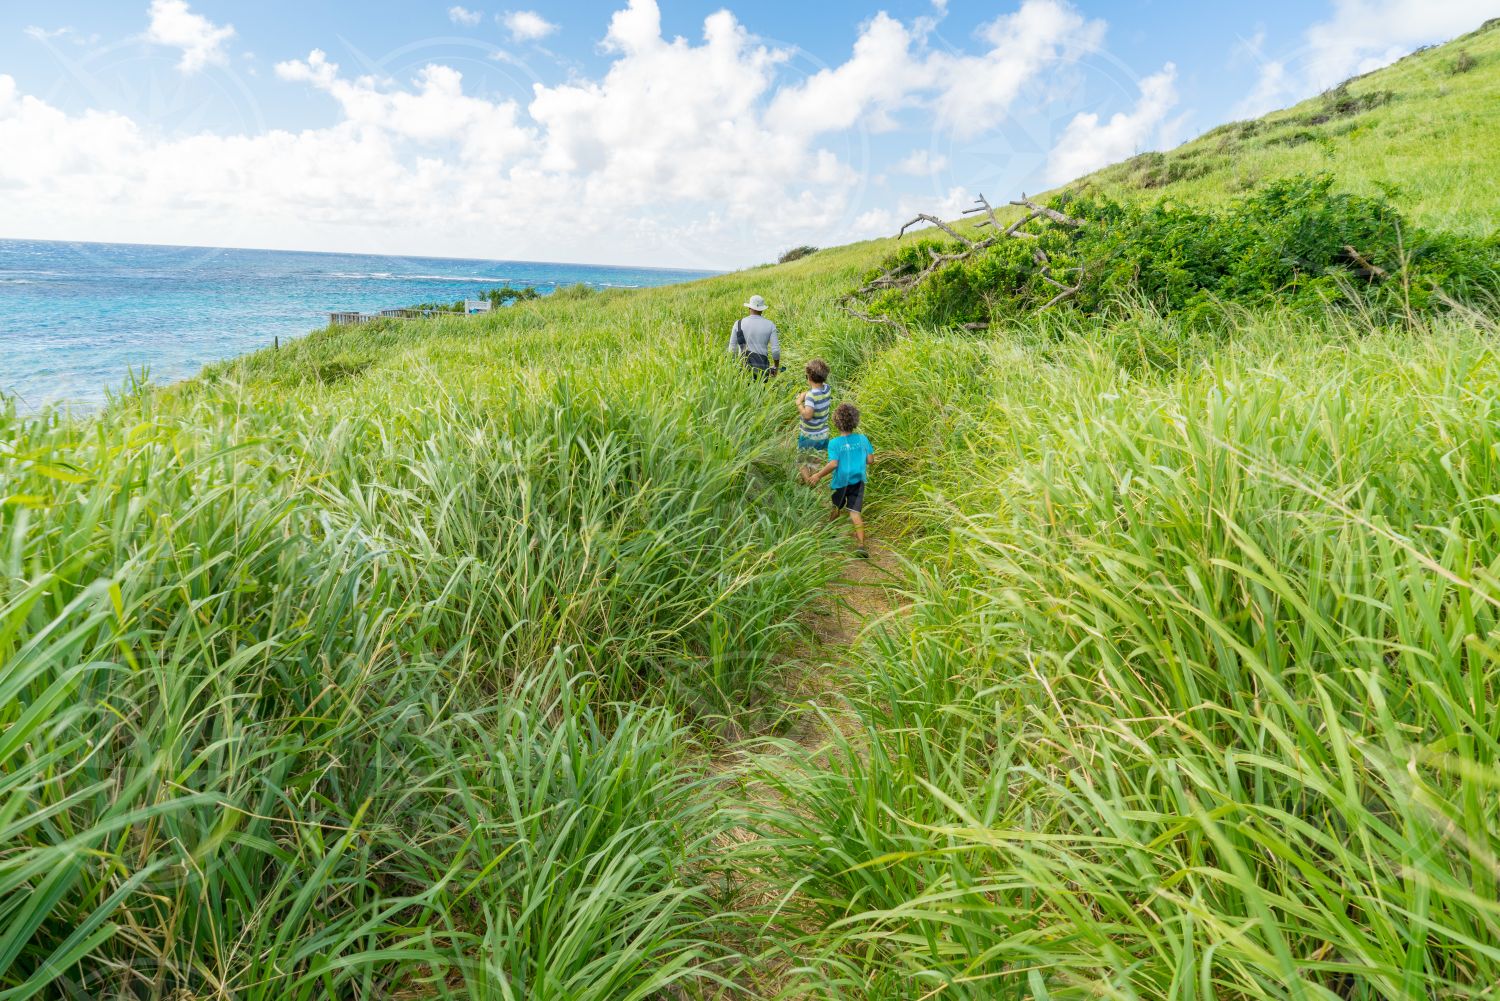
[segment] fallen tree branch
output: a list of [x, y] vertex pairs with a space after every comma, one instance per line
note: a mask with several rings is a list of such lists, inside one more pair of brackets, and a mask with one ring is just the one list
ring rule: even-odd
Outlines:
[[976, 229], [992, 225], [997, 231], [1002, 228], [993, 208], [981, 192], [976, 199], [975, 207], [964, 210], [964, 216], [982, 211], [987, 214], [987, 219], [976, 224]]
[[1389, 275], [1387, 271], [1367, 259], [1351, 245], [1346, 244], [1342, 247], [1349, 258], [1359, 269], [1363, 277], [1370, 279], [1383, 279]]
[[1040, 307], [1037, 312], [1043, 312], [1055, 305], [1077, 294], [1081, 290], [1081, 286], [1066, 287], [1054, 297]]
[[[902, 239], [910, 228], [924, 222], [935, 226], [962, 245], [961, 249], [946, 253], [932, 246], [926, 247], [930, 260], [926, 267], [916, 270], [913, 264], [902, 263], [869, 280], [860, 288], [843, 297], [839, 302], [840, 309], [865, 322], [893, 326], [904, 337], [911, 336], [906, 327], [892, 317], [870, 314], [850, 305], [873, 293], [887, 291], [908, 292], [946, 265], [962, 261], [1009, 238], [1037, 241], [1040, 234], [1025, 231], [1023, 227], [1040, 218], [1070, 228], [1082, 227], [1086, 222], [1033, 201], [1024, 195], [1010, 204], [1029, 210], [1022, 218], [1003, 228], [994, 208], [981, 192], [972, 208], [964, 210], [964, 216], [983, 212], [986, 217], [975, 224], [976, 229], [990, 227], [993, 233], [982, 240], [974, 240], [958, 232], [943, 220], [933, 215], [921, 213], [903, 225], [898, 232], [898, 239]], [[1083, 288], [1082, 270], [1076, 284], [1068, 285], [1054, 276], [1051, 259], [1039, 244], [1032, 249], [1032, 257], [1040, 269], [1039, 278], [1060, 291], [1038, 310], [1043, 311], [1077, 294]], [[962, 329], [980, 330], [989, 328], [989, 323], [966, 323]]]
[[975, 246], [973, 241], [955, 231], [945, 222], [937, 217], [924, 213], [917, 216], [902, 226], [898, 234], [898, 239], [904, 237], [906, 230], [921, 222], [928, 222], [938, 227], [955, 239], [965, 244], [971, 248]]
[[1073, 228], [1077, 228], [1085, 225], [1084, 220], [1076, 219], [1051, 208], [1039, 204], [1023, 195], [1019, 200], [1011, 201], [1012, 205], [1029, 208], [1034, 214], [1046, 217], [1056, 223]]
[[886, 316], [876, 316], [865, 313], [850, 306], [845, 302], [839, 304], [839, 308], [845, 312], [863, 321], [874, 324], [887, 325], [894, 327], [903, 338], [910, 338], [910, 331], [896, 319]]

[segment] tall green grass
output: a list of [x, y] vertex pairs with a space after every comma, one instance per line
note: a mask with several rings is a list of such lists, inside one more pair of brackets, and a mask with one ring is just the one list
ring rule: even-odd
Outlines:
[[[1136, 306], [1102, 324], [1048, 313], [970, 337], [869, 329], [834, 305], [892, 246], [884, 240], [681, 287], [525, 302], [487, 316], [331, 330], [218, 366], [179, 388], [134, 391], [91, 418], [0, 416], [0, 998], [289, 998], [640, 999], [779, 996], [845, 998], [1488, 998], [1500, 976], [1500, 788], [1497, 372], [1492, 319], [1460, 310], [1435, 325], [1381, 331], [1356, 311], [1321, 317], [1230, 310], [1190, 326]], [[1141, 163], [1090, 180], [1115, 196], [1221, 204], [1260, 180], [1333, 170], [1338, 190], [1385, 195], [1424, 226], [1485, 236], [1496, 228], [1486, 109], [1500, 33], [1461, 39], [1473, 65], [1452, 77], [1452, 49], [1423, 53], [1349, 87], [1361, 112], [1315, 125], [1301, 122], [1327, 100], [1203, 137], [1163, 165], [1168, 187], [1140, 189]], [[790, 485], [791, 400], [803, 362], [818, 354], [833, 364], [835, 393], [859, 402], [878, 454], [867, 508], [876, 539], [897, 553], [907, 607], [826, 666], [796, 622], [842, 570], [843, 540], [825, 533], [823, 499]], [[838, 669], [855, 724], [841, 711], [824, 749], [767, 741], [747, 791], [712, 756], [736, 735], [776, 733], [795, 677]], [[772, 387], [746, 381], [725, 359], [728, 327], [751, 292], [772, 300], [790, 376]]]
[[928, 526], [925, 567], [912, 569], [912, 611], [869, 640], [855, 680], [862, 733], [839, 741], [832, 759], [765, 771], [775, 793], [746, 817], [763, 834], [746, 859], [784, 894], [767, 946], [802, 960], [800, 991], [830, 997], [1410, 998], [1491, 996], [1500, 975], [1500, 711], [1500, 657], [1493, 635], [1500, 603], [1500, 513], [1496, 506], [1500, 376], [1487, 333], [1459, 321], [1420, 331], [1362, 334], [1268, 316], [1211, 359], [1168, 374], [1135, 375], [1086, 335], [1028, 349], [937, 340], [868, 374], [861, 392], [882, 399], [896, 373], [923, 388], [948, 385], [954, 365], [980, 374], [988, 401], [963, 422], [929, 410], [924, 426], [890, 421], [891, 445], [928, 458], [905, 475], [925, 488], [913, 518]]
[[781, 652], [796, 634], [795, 616], [838, 566], [819, 560], [821, 512], [789, 484], [788, 408], [694, 338], [652, 358], [630, 352], [622, 332], [597, 334], [591, 367], [527, 338], [519, 311], [454, 358], [419, 357], [429, 338], [486, 328], [412, 324], [349, 337], [330, 333], [219, 370], [180, 390], [124, 398], [90, 421], [0, 412], [0, 967], [0, 997], [298, 997], [647, 998], [675, 983], [713, 983], [726, 959], [711, 930], [725, 920], [715, 843], [730, 827], [703, 787], [704, 742], [775, 713]]

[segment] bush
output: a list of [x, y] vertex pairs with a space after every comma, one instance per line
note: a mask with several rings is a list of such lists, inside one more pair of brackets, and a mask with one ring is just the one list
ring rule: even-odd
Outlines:
[[552, 298], [562, 300], [579, 300], [586, 299], [598, 294], [599, 290], [583, 282], [559, 287], [552, 293]]
[[783, 264], [798, 260], [809, 256], [817, 252], [819, 248], [809, 245], [802, 245], [788, 250], [780, 256], [777, 263]]
[[[1034, 312], [1058, 294], [1046, 277], [1078, 275], [1080, 289], [1065, 307], [1091, 314], [1113, 314], [1123, 303], [1146, 304], [1163, 314], [1208, 319], [1228, 304], [1256, 307], [1279, 305], [1314, 313], [1329, 305], [1395, 316], [1441, 310], [1448, 300], [1485, 301], [1500, 292], [1500, 276], [1493, 265], [1500, 241], [1434, 233], [1410, 225], [1386, 199], [1333, 192], [1330, 176], [1277, 181], [1221, 210], [1187, 208], [1164, 202], [1148, 206], [1127, 206], [1098, 195], [1063, 196], [1055, 205], [1085, 222], [1079, 229], [1031, 224], [1032, 240], [1011, 239], [940, 269], [911, 291], [888, 290], [872, 298], [873, 310], [912, 325], [947, 327]], [[956, 247], [929, 239], [904, 245], [882, 268], [909, 273], [927, 267], [930, 247], [953, 251]], [[1034, 254], [1038, 246], [1051, 258], [1050, 270], [1044, 269]]]

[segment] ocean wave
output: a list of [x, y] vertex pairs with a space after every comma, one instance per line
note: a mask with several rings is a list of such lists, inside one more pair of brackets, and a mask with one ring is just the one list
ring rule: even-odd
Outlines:
[[39, 284], [35, 281], [30, 279], [20, 279], [0, 278], [0, 284], [11, 285], [22, 285]]
[[[333, 272], [324, 274], [317, 277], [351, 280], [412, 281], [434, 281], [476, 284], [505, 284], [513, 280], [502, 276], [463, 276], [420, 274], [397, 274], [384, 272], [374, 273], [359, 273]], [[551, 281], [527, 282], [527, 284], [546, 285], [555, 283]]]

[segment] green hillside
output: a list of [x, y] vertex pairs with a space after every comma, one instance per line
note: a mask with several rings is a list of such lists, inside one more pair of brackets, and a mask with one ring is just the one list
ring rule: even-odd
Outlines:
[[[134, 389], [88, 420], [0, 415], [0, 997], [597, 999], [1235, 998], [1300, 999], [1493, 998], [1500, 971], [1500, 368], [1493, 301], [1410, 300], [1400, 271], [1334, 276], [1347, 298], [1176, 312], [1142, 298], [1021, 313], [984, 329], [866, 324], [839, 304], [902, 245], [883, 239], [684, 286], [550, 297], [484, 315], [337, 328], [215, 367], [179, 388]], [[1331, 173], [1333, 188], [1435, 233], [1477, 242], [1500, 229], [1500, 175], [1491, 150], [1500, 97], [1500, 30], [1480, 30], [1288, 110], [1109, 168], [1069, 188], [1075, 195], [1233, 211], [1276, 180]], [[753, 384], [724, 356], [727, 330], [752, 291], [771, 300], [793, 370], [821, 355], [877, 448], [866, 507], [876, 559], [858, 562], [824, 495], [794, 482], [792, 379]], [[1402, 309], [1375, 311], [1364, 289], [1380, 285]]]
[[1090, 182], [1114, 194], [1138, 198], [1163, 197], [1201, 204], [1217, 204], [1273, 178], [1333, 171], [1343, 189], [1362, 195], [1389, 194], [1418, 224], [1444, 230], [1482, 235], [1495, 231], [1500, 182], [1494, 167], [1494, 110], [1500, 88], [1500, 21], [1493, 21], [1462, 39], [1415, 53], [1386, 68], [1349, 81], [1330, 92], [1256, 120], [1222, 125], [1168, 153], [1147, 153], [1094, 174]]

